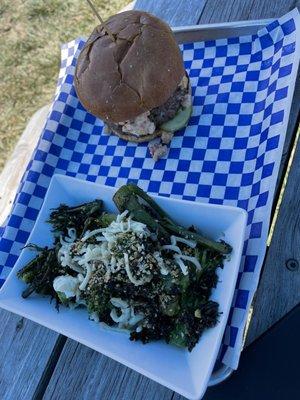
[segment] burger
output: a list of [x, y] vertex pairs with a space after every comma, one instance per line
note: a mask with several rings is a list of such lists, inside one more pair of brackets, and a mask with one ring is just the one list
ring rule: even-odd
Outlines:
[[189, 79], [184, 67], [181, 53], [170, 28], [167, 24], [158, 18], [146, 12], [138, 11], [126, 11], [110, 17], [105, 23], [96, 27], [80, 53], [76, 66], [74, 82], [78, 97], [86, 110], [104, 121], [108, 129], [123, 139], [134, 142], [145, 142], [162, 135], [164, 143], [168, 141], [174, 132], [186, 126], [190, 117], [192, 109]]

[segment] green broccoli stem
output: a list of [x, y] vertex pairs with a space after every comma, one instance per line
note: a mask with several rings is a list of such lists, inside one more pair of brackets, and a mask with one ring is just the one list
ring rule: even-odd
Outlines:
[[81, 233], [85, 223], [90, 217], [96, 218], [101, 216], [103, 209], [103, 200], [94, 200], [94, 201], [77, 206], [74, 207], [70, 207], [64, 204], [62, 204], [51, 212], [49, 220], [47, 222], [51, 224], [53, 228], [53, 232], [57, 234], [64, 233], [66, 234], [68, 228], [72, 227], [76, 229], [78, 236]]
[[[139, 201], [135, 191], [136, 186], [132, 185], [127, 185], [121, 187], [114, 195], [113, 199], [119, 211], [122, 212], [128, 210], [134, 219], [139, 222], [143, 223], [148, 226], [151, 231], [156, 232], [163, 236], [168, 237], [169, 235], [162, 225], [152, 217], [149, 213]], [[143, 193], [142, 189], [138, 188]]]
[[97, 212], [102, 211], [103, 207], [103, 201], [99, 199], [97, 199], [91, 202], [84, 203], [78, 206], [70, 207], [63, 204], [58, 207], [59, 208], [53, 209], [53, 213], [50, 215], [54, 214], [59, 213], [60, 210], [64, 212], [65, 213], [69, 214], [81, 212], [83, 211], [90, 215], [91, 215]]
[[[201, 245], [222, 254], [230, 254], [232, 247], [224, 242], [217, 242], [207, 238], [197, 233], [191, 232], [180, 226], [176, 225], [165, 211], [159, 206], [156, 203], [150, 196], [137, 186], [132, 184], [128, 184], [121, 187], [114, 195], [113, 199], [120, 212], [128, 210], [137, 221], [145, 223], [152, 231], [157, 231], [159, 235], [167, 239], [172, 233], [195, 241]], [[143, 204], [139, 203], [139, 198], [145, 201], [152, 211], [154, 211], [158, 217], [158, 221], [155, 220], [146, 210]]]
[[34, 292], [34, 291], [38, 293], [53, 294], [54, 291], [52, 286], [53, 280], [59, 273], [59, 266], [56, 255], [55, 248], [49, 249], [46, 246], [41, 252], [22, 269], [17, 273], [18, 277], [28, 284], [28, 286], [23, 292], [21, 297], [26, 298]]
[[151, 209], [155, 211], [159, 218], [170, 222], [171, 223], [173, 222], [170, 217], [153, 199], [145, 192], [139, 187], [135, 185], [131, 184], [128, 184], [127, 187], [131, 192], [132, 193], [136, 195], [145, 201]]
[[[38, 255], [25, 265], [17, 274], [17, 276], [21, 278], [23, 281], [23, 276], [25, 276], [28, 274], [30, 274], [35, 271], [36, 266], [39, 262], [43, 260], [44, 256], [44, 252], [48, 250], [47, 249], [46, 247], [44, 248], [40, 248], [43, 250], [39, 250], [39, 251]], [[26, 248], [32, 249], [28, 246]]]

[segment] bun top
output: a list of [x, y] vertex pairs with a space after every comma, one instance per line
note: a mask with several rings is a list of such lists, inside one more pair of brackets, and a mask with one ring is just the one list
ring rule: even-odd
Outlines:
[[185, 72], [181, 53], [169, 26], [158, 18], [148, 13], [140, 11], [128, 11], [111, 16], [106, 23], [116, 39], [114, 43], [101, 24], [96, 27], [87, 41], [78, 58], [74, 81], [77, 94], [84, 107], [90, 112], [104, 120], [116, 123], [133, 119], [139, 114], [164, 104], [174, 92], [181, 80]]

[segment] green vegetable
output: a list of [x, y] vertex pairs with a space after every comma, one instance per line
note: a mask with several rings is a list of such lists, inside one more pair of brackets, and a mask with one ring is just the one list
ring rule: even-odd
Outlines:
[[229, 254], [232, 250], [230, 246], [224, 242], [217, 242], [204, 237], [198, 233], [190, 231], [178, 225], [169, 217], [167, 213], [158, 206], [150, 196], [137, 186], [132, 184], [128, 184], [118, 189], [113, 198], [114, 201], [120, 212], [127, 210], [131, 213], [133, 219], [146, 224], [151, 231], [156, 232], [167, 242], [172, 234], [196, 241], [199, 244], [203, 246], [214, 250], [222, 254]]
[[174, 118], [164, 123], [160, 126], [161, 129], [169, 132], [173, 132], [177, 131], [181, 129], [187, 125], [189, 120], [192, 113], [192, 106], [189, 106], [178, 111]]
[[103, 227], [104, 228], [109, 226], [112, 222], [116, 220], [117, 216], [116, 214], [110, 213], [103, 213], [100, 219], [99, 227]]
[[199, 244], [205, 247], [209, 248], [218, 252], [222, 254], [229, 254], [232, 250], [231, 246], [224, 242], [217, 242], [201, 235], [197, 233], [189, 231], [186, 229], [173, 223], [171, 224], [167, 223], [163, 223], [164, 228], [165, 228], [178, 236], [179, 236], [195, 241]]
[[188, 327], [185, 325], [178, 323], [174, 328], [170, 335], [169, 341], [170, 343], [179, 347], [188, 347], [189, 344], [188, 339]]
[[106, 323], [111, 324], [110, 313], [112, 307], [110, 301], [111, 296], [107, 288], [103, 290], [96, 285], [92, 285], [88, 290], [86, 294], [86, 298], [85, 298], [89, 314], [94, 313], [98, 316], [101, 321]]
[[168, 237], [169, 236], [166, 230], [154, 219], [146, 208], [140, 203], [139, 198], [142, 198], [157, 214], [163, 212], [155, 203], [155, 207], [153, 207], [153, 200], [141, 189], [135, 185], [131, 184], [122, 186], [114, 195], [113, 199], [117, 207], [121, 213], [126, 210], [130, 211], [132, 218], [147, 225], [152, 231], [159, 231], [161, 235]]
[[[225, 256], [231, 252], [231, 247], [223, 241], [217, 242], [203, 236], [192, 227], [187, 229], [176, 224], [160, 206], [140, 188], [131, 183], [118, 189], [113, 198], [119, 212], [128, 210], [133, 220], [143, 222], [154, 235], [140, 235], [130, 231], [120, 232], [110, 248], [110, 253], [118, 267], [115, 271], [109, 271], [101, 258], [97, 259], [85, 290], [81, 292], [80, 300], [84, 300], [89, 314], [96, 314], [101, 321], [111, 326], [116, 325], [110, 316], [112, 308], [111, 297], [120, 298], [130, 306], [130, 312], [137, 316], [138, 331], [132, 326], [130, 339], [145, 342], [163, 339], [169, 343], [192, 350], [205, 329], [212, 327], [217, 323], [219, 314], [217, 303], [210, 300], [212, 290], [218, 283], [217, 268], [222, 267]], [[51, 213], [50, 219], [56, 238], [53, 249], [43, 248], [33, 245], [26, 246], [38, 253], [17, 275], [29, 286], [23, 293], [24, 298], [35, 292], [49, 295], [56, 299], [56, 303], [68, 306], [76, 305], [75, 298], [68, 299], [63, 292], [54, 292], [53, 282], [56, 277], [62, 275], [77, 276], [78, 272], [66, 266], [62, 268], [57, 257], [61, 245], [59, 237], [69, 235], [69, 228], [75, 228], [77, 238], [71, 246], [70, 251], [71, 257], [83, 254], [84, 246], [97, 245], [97, 237], [93, 236], [85, 240], [81, 240], [86, 231], [107, 227], [118, 218], [116, 214], [107, 213], [103, 211], [101, 199], [74, 207], [62, 205]], [[202, 267], [198, 269], [187, 257], [184, 261], [188, 273], [184, 275], [172, 252], [161, 245], [169, 244], [171, 234], [195, 241], [197, 245], [193, 248], [183, 243], [176, 243], [184, 255], [195, 257]], [[124, 253], [129, 257], [131, 274], [139, 279], [142, 274], [148, 275], [141, 285], [135, 285], [123, 264], [118, 262], [124, 259]], [[161, 255], [163, 259], [165, 271], [161, 268]], [[159, 252], [160, 256], [156, 259], [155, 252]], [[78, 267], [75, 263], [72, 268]]]
[[[53, 279], [57, 276], [62, 272], [62, 268], [59, 264], [57, 260], [55, 248], [51, 249], [46, 247], [38, 251], [38, 255], [32, 260], [22, 269], [18, 272], [17, 276], [25, 282], [29, 286], [22, 292], [22, 297], [25, 298], [34, 292], [50, 295], [60, 301], [56, 293], [53, 288]], [[63, 272], [66, 273], [68, 269]]]
[[160, 297], [160, 308], [163, 314], [164, 314], [171, 317], [176, 315], [180, 312], [179, 297], [177, 296], [170, 296], [172, 295], [167, 296], [167, 301], [164, 297], [166, 296], [162, 295]]
[[67, 235], [68, 228], [75, 228], [78, 236], [85, 232], [93, 220], [102, 215], [103, 208], [103, 204], [102, 200], [95, 200], [95, 201], [88, 203], [83, 204], [78, 206], [72, 207], [62, 204], [56, 209], [52, 212], [48, 221], [53, 227], [53, 232], [57, 234], [64, 233], [62, 234]]
[[64, 293], [57, 291], [59, 292], [56, 292], [59, 299], [62, 304], [67, 305], [69, 304], [69, 300]]

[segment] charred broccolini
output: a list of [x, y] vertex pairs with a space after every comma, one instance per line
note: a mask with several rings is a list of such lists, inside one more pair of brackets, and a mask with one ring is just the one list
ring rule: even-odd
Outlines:
[[212, 290], [218, 283], [217, 269], [223, 266], [224, 257], [231, 252], [231, 247], [223, 241], [217, 242], [202, 236], [193, 227], [187, 228], [179, 226], [145, 193], [138, 187], [130, 184], [120, 188], [113, 197], [114, 201], [121, 214], [109, 214], [103, 211], [103, 202], [99, 200], [73, 207], [63, 205], [52, 211], [49, 220], [53, 228], [54, 236], [54, 247], [42, 249], [32, 245], [38, 255], [17, 274], [28, 286], [22, 296], [27, 297], [34, 292], [49, 295], [54, 298], [59, 305], [86, 307], [91, 318], [112, 327], [116, 327], [130, 331], [130, 339], [145, 342], [162, 339], [167, 342], [192, 350], [204, 330], [214, 326], [218, 320], [218, 304], [210, 299]]

